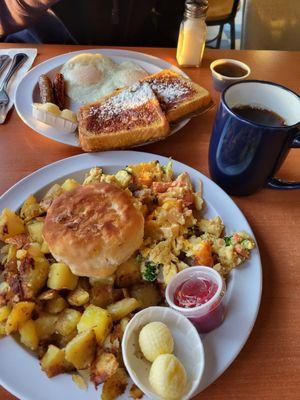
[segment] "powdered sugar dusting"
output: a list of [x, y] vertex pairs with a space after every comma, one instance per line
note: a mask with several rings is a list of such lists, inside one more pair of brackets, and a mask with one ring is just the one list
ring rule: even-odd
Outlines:
[[191, 93], [192, 89], [192, 86], [190, 82], [172, 78], [173, 79], [155, 79], [152, 81], [150, 81], [150, 85], [153, 90], [158, 97], [160, 101], [162, 101], [167, 104], [172, 103], [184, 96]]
[[134, 84], [128, 88], [123, 90], [118, 94], [108, 99], [101, 104], [91, 107], [87, 116], [102, 119], [110, 119], [115, 117], [123, 113], [128, 110], [135, 109], [143, 105], [156, 98], [149, 84], [145, 82], [139, 82]]

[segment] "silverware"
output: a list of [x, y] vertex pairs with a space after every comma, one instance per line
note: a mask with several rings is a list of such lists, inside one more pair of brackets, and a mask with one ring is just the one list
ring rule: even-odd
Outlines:
[[9, 97], [6, 90], [9, 82], [11, 78], [16, 71], [28, 58], [27, 54], [21, 53], [17, 53], [13, 58], [12, 63], [0, 87], [0, 124], [3, 124], [5, 120], [6, 116], [5, 110], [9, 102]]
[[0, 77], [2, 73], [10, 62], [11, 61], [11, 57], [8, 55], [0, 55]]

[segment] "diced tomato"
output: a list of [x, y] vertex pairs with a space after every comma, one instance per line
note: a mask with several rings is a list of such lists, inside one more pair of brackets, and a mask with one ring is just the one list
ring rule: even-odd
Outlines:
[[243, 257], [247, 257], [247, 250], [243, 248], [241, 244], [238, 244], [234, 246], [234, 249], [236, 252], [237, 253]]
[[172, 183], [173, 182], [153, 182], [152, 185], [153, 192], [154, 191], [158, 193], [162, 193], [166, 192], [169, 187], [171, 187]]

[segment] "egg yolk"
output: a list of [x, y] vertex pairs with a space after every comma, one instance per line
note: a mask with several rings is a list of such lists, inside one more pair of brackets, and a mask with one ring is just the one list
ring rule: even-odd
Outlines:
[[103, 72], [94, 65], [90, 64], [91, 65], [85, 64], [87, 65], [81, 64], [75, 64], [73, 70], [72, 68], [71, 77], [72, 81], [79, 83], [77, 84], [86, 85], [90, 85], [98, 83], [102, 81], [104, 77], [104, 76]]

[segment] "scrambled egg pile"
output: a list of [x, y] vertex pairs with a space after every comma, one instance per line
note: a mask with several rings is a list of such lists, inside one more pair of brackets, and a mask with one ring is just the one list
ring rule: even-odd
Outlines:
[[113, 175], [105, 175], [100, 168], [93, 168], [84, 183], [99, 181], [115, 182], [131, 192], [135, 199], [137, 207], [143, 212], [145, 220], [145, 231], [144, 242], [137, 259], [141, 266], [143, 278], [148, 281], [157, 281], [164, 284], [168, 283], [174, 274], [191, 265], [204, 265], [213, 267], [225, 277], [231, 269], [239, 265], [249, 257], [251, 249], [255, 247], [253, 239], [245, 232], [235, 232], [226, 237], [224, 224], [219, 216], [209, 220], [202, 218], [201, 214], [204, 204], [201, 192], [196, 192], [193, 187], [189, 175], [185, 172], [174, 178], [171, 160], [165, 167], [157, 161], [150, 162], [131, 165]]

